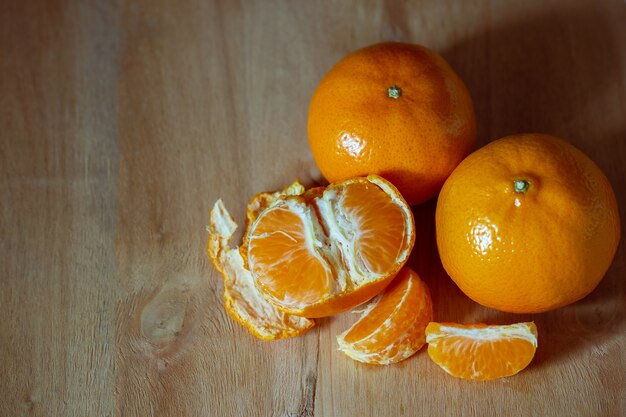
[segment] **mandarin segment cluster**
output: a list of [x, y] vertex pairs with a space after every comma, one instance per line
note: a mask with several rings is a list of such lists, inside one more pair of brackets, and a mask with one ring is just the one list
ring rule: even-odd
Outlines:
[[262, 341], [300, 336], [315, 327], [315, 318], [330, 317], [351, 309], [361, 314], [354, 324], [337, 336], [338, 350], [356, 361], [384, 366], [405, 360], [427, 345], [428, 357], [452, 377], [474, 380], [488, 380], [516, 375], [531, 363], [538, 345], [538, 331], [533, 321], [501, 325], [436, 322], [429, 288], [407, 264], [417, 233], [411, 207], [437, 196], [435, 225], [438, 254], [448, 275], [469, 298], [486, 307], [513, 313], [541, 313], [568, 305], [590, 294], [609, 269], [620, 239], [620, 220], [615, 195], [607, 178], [591, 159], [562, 139], [542, 134], [516, 135], [497, 140], [471, 153], [476, 139], [476, 125], [471, 97], [462, 81], [442, 57], [422, 46], [385, 42], [353, 52], [333, 67], [316, 88], [309, 107], [308, 136], [314, 159], [330, 185], [306, 190], [298, 181], [279, 191], [258, 193], [248, 203], [242, 243], [239, 247], [230, 247], [237, 225], [219, 199], [210, 213], [208, 255], [223, 278], [225, 311]]
[[373, 175], [366, 178], [358, 178], [311, 190], [300, 196], [287, 197], [277, 201], [261, 214], [251, 226], [248, 234], [248, 265], [258, 284], [270, 301], [285, 311], [307, 317], [322, 317], [336, 314], [369, 300], [385, 287], [408, 258], [414, 242], [414, 222], [410, 209], [393, 185], [380, 177]]

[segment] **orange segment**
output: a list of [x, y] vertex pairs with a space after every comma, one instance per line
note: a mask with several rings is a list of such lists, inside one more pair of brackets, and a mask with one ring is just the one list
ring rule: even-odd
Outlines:
[[458, 378], [477, 380], [487, 380], [510, 376], [516, 374], [527, 367], [534, 356], [537, 346], [537, 330], [535, 324], [531, 322], [520, 323], [509, 325], [500, 325], [441, 323], [431, 322], [426, 329], [426, 340], [428, 344], [428, 353], [432, 360], [449, 374]]
[[419, 350], [425, 343], [425, 329], [427, 325], [433, 318], [433, 309], [429, 291], [426, 285], [413, 270], [404, 267], [377, 300], [373, 301], [354, 325], [337, 337], [340, 351], [360, 362], [375, 364], [387, 364], [399, 362], [409, 357]]
[[360, 263], [368, 271], [379, 274], [384, 274], [396, 261], [403, 247], [404, 236], [406, 227], [405, 222], [405, 214], [400, 206], [395, 202], [381, 189], [371, 183], [356, 183], [344, 189], [343, 199], [339, 204], [340, 209], [335, 211], [336, 218], [348, 222], [352, 221], [361, 233], [355, 241]]
[[264, 299], [255, 285], [250, 271], [244, 266], [244, 262], [239, 251], [230, 247], [229, 242], [236, 229], [237, 225], [225, 208], [221, 200], [217, 200], [211, 212], [210, 218], [208, 250], [209, 257], [217, 270], [223, 275], [224, 283], [224, 306], [229, 315], [238, 322], [246, 327], [255, 336], [264, 340], [270, 340], [297, 336], [307, 331], [314, 325], [314, 321], [301, 317], [290, 315], [280, 310]]
[[311, 190], [301, 196], [290, 196], [279, 199], [259, 215], [247, 234], [249, 267], [259, 287], [270, 301], [288, 313], [309, 317], [321, 317], [347, 310], [370, 299], [384, 288], [406, 261], [414, 242], [414, 221], [409, 207], [393, 185], [378, 176], [369, 176]]
[[[303, 204], [293, 200], [290, 208], [288, 203], [279, 205], [263, 214], [262, 220], [257, 225], [250, 237], [249, 259], [253, 262], [253, 270], [257, 279], [272, 296], [272, 299], [281, 299], [285, 305], [290, 305], [290, 300], [295, 297], [302, 303], [313, 303], [329, 291], [332, 284], [332, 273], [327, 266], [309, 246], [312, 240], [308, 227], [306, 220], [297, 214], [297, 210], [306, 211], [310, 210]], [[288, 279], [272, 279], [272, 277], [279, 277]], [[291, 262], [284, 262], [287, 258]]]

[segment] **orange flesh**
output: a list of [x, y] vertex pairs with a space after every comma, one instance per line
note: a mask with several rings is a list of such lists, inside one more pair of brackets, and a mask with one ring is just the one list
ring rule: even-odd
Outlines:
[[[345, 193], [339, 207], [343, 208], [348, 222], [353, 223], [359, 229], [361, 234], [358, 240], [358, 247], [360, 254], [360, 261], [366, 269], [377, 274], [385, 273], [396, 261], [401, 251], [405, 236], [405, 221], [403, 213], [398, 205], [392, 202], [386, 194], [379, 188], [372, 184], [356, 184], [345, 189]], [[340, 215], [341, 211], [337, 210], [335, 215]], [[365, 200], [368, 204], [364, 205]]]
[[[254, 235], [254, 244], [250, 245], [249, 253], [250, 259], [254, 259], [256, 270], [266, 270], [271, 272], [271, 276], [280, 278], [259, 280], [266, 290], [271, 293], [274, 298], [288, 302], [289, 297], [294, 297], [305, 303], [313, 303], [327, 292], [331, 285], [332, 275], [319, 260], [312, 253], [308, 247], [312, 244], [306, 237], [304, 221], [296, 214], [286, 209], [277, 208], [263, 215], [263, 221], [258, 223]], [[289, 258], [292, 262], [284, 262], [284, 258]]]
[[[397, 190], [382, 178], [374, 176], [367, 179], [361, 178], [329, 186], [323, 191], [317, 190], [306, 198], [300, 197], [285, 198], [264, 211], [253, 224], [247, 237], [249, 243], [247, 256], [251, 270], [259, 286], [276, 305], [294, 314], [306, 315], [309, 308], [314, 305], [327, 302], [337, 296], [345, 296], [382, 279], [390, 278], [406, 261], [414, 240], [412, 213], [399, 195], [389, 195]], [[323, 316], [348, 309], [367, 300], [352, 297], [349, 305], [338, 306], [323, 312]]]
[[430, 323], [426, 330], [427, 340], [429, 344], [428, 351], [429, 355], [434, 362], [451, 375], [465, 379], [484, 380], [494, 379], [513, 375], [527, 367], [534, 356], [537, 344], [537, 331], [534, 323], [522, 323], [506, 326], [488, 326], [483, 324], [467, 325], [462, 325], [451, 323]]
[[433, 308], [428, 288], [415, 272], [405, 266], [378, 299], [368, 306], [359, 319], [351, 328], [337, 337], [339, 350], [355, 360], [366, 363], [384, 365], [401, 361], [409, 357], [419, 350], [425, 343], [425, 329], [427, 325], [433, 318]]
[[344, 338], [346, 342], [351, 343], [359, 341], [370, 335], [373, 329], [379, 329], [397, 308], [405, 295], [409, 281], [407, 280], [394, 280], [385, 290], [384, 299], [379, 301], [367, 315], [368, 321], [359, 320]]

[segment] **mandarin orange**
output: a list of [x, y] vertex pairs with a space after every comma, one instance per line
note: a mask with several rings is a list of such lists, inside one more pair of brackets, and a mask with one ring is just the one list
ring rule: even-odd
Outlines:
[[407, 204], [394, 186], [380, 177], [373, 175], [366, 178], [357, 178], [320, 188], [311, 189], [301, 196], [289, 196], [279, 199], [259, 214], [251, 225], [246, 237], [247, 247], [247, 263], [258, 287], [269, 301], [288, 313], [306, 317], [323, 317], [345, 311], [374, 297], [387, 285], [407, 260], [415, 239], [413, 216]]
[[326, 179], [331, 182], [342, 181], [353, 177], [377, 174], [392, 182], [412, 206], [434, 197], [456, 165], [473, 149], [476, 133], [476, 124], [471, 98], [463, 82], [444, 59], [433, 51], [418, 45], [395, 43], [382, 43], [359, 50], [347, 56], [334, 66], [321, 81], [314, 93], [309, 107], [308, 124], [309, 143], [317, 165]]
[[439, 251], [444, 268], [463, 292], [475, 301], [487, 307], [515, 313], [537, 313], [564, 306], [583, 298], [595, 288], [609, 268], [620, 239], [620, 220], [615, 195], [607, 178], [591, 159], [566, 141], [549, 135], [527, 134], [506, 137], [491, 143], [468, 156], [448, 178], [439, 196], [436, 212], [436, 234]]

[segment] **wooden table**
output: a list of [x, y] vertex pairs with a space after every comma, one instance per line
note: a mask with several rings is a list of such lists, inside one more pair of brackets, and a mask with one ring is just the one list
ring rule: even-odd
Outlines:
[[431, 362], [424, 351], [396, 366], [376, 367], [357, 364], [336, 350], [335, 336], [356, 319], [351, 313], [325, 320], [302, 338], [260, 343], [226, 315], [221, 304], [222, 282], [205, 255], [209, 209], [219, 196], [241, 223], [246, 202], [255, 192], [279, 188], [297, 177], [309, 185], [320, 179], [305, 138], [308, 101], [320, 77], [340, 58], [356, 48], [387, 39], [421, 43], [441, 52], [466, 82], [475, 100], [481, 145], [505, 134], [538, 131], [564, 136], [592, 157], [607, 174], [617, 193], [624, 222], [626, 216], [626, 7], [623, 1], [341, 1], [107, 1], [5, 1], [0, 6], [0, 280], [0, 416], [457, 416], [622, 416], [626, 414], [626, 329], [625, 244], [621, 246], [610, 270], [597, 289], [583, 301], [548, 314], [525, 316], [499, 313], [474, 304], [455, 287], [440, 266], [433, 240], [434, 201], [414, 209], [419, 232], [412, 264], [431, 286], [438, 321], [507, 323], [534, 319], [540, 331], [540, 346], [532, 366], [517, 376], [484, 384], [452, 379]]

